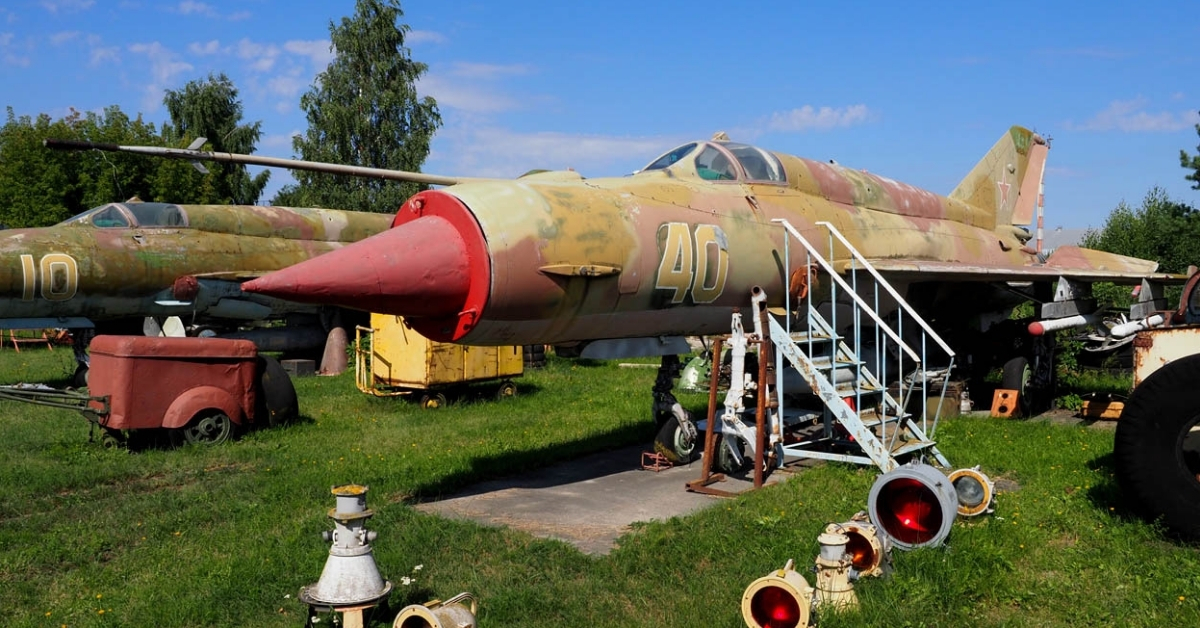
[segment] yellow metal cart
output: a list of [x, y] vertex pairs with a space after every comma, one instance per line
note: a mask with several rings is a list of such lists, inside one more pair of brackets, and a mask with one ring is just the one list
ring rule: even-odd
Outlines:
[[439, 389], [466, 383], [501, 380], [496, 395], [499, 400], [516, 395], [516, 386], [511, 378], [523, 375], [523, 356], [521, 346], [478, 347], [436, 342], [428, 339], [405, 325], [402, 317], [372, 313], [370, 327], [357, 326], [355, 349], [356, 359], [356, 383], [360, 391], [377, 396], [394, 396], [421, 393], [420, 402], [423, 408], [437, 408], [448, 403], [445, 394]]

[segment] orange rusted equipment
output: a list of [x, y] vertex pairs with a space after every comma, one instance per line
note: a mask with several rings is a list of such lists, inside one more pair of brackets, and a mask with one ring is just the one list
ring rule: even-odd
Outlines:
[[[253, 341], [212, 338], [183, 338], [116, 336], [98, 336], [91, 342], [92, 362], [89, 391], [96, 424], [106, 431], [106, 440], [121, 441], [127, 431], [162, 427], [170, 430], [174, 440], [215, 445], [228, 440], [236, 430], [257, 422], [273, 424], [289, 420], [296, 414], [295, 390], [277, 361], [258, 356]], [[107, 412], [101, 412], [98, 399], [108, 399]]]
[[1019, 394], [1017, 390], [1005, 389], [997, 389], [994, 393], [991, 411], [991, 416], [997, 418], [1005, 418], [1012, 417], [1017, 410], [1018, 396]]

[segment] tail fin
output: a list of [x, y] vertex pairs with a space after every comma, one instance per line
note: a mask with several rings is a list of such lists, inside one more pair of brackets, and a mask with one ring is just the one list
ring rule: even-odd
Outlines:
[[1022, 127], [1012, 126], [951, 193], [950, 197], [991, 213], [996, 217], [996, 225], [1028, 225], [1032, 222], [1034, 210], [1038, 202], [1048, 146], [1042, 137]]

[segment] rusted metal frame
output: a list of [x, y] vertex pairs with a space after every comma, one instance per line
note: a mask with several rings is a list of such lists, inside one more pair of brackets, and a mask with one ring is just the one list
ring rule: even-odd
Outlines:
[[772, 357], [772, 345], [770, 336], [768, 315], [764, 303], [759, 304], [756, 312], [759, 322], [758, 386], [756, 404], [756, 437], [754, 479], [754, 488], [761, 488], [763, 483], [764, 461], [764, 453], [768, 440], [766, 436], [766, 414], [770, 387], [767, 383], [768, 364]]
[[705, 442], [702, 463], [701, 478], [685, 484], [686, 490], [699, 493], [717, 496], [732, 497], [738, 495], [733, 492], [710, 488], [711, 484], [725, 480], [724, 474], [712, 474], [712, 466], [715, 455], [715, 435], [717, 392], [724, 338], [719, 336], [713, 342], [713, 364], [710, 375], [708, 412], [705, 433]]
[[356, 386], [361, 392], [380, 397], [392, 397], [410, 394], [410, 391], [387, 391], [376, 386], [375, 382], [371, 357], [363, 347], [362, 342], [365, 332], [368, 339], [372, 341], [373, 345], [375, 329], [368, 326], [356, 325], [355, 358], [355, 370]]

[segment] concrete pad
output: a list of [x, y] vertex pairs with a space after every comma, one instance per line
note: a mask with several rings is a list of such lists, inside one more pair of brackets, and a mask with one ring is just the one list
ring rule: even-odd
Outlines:
[[[494, 526], [507, 526], [540, 537], [557, 539], [573, 544], [584, 553], [602, 555], [612, 550], [618, 537], [629, 531], [632, 522], [662, 520], [691, 513], [720, 502], [721, 498], [685, 491], [685, 483], [698, 479], [702, 471], [701, 461], [656, 472], [641, 469], [643, 446], [639, 445], [590, 455], [518, 476], [484, 482], [446, 499], [418, 504], [417, 510]], [[753, 487], [752, 478], [731, 478], [712, 487], [731, 492], [739, 492]], [[787, 473], [777, 471], [769, 476], [767, 483], [779, 482]]]

